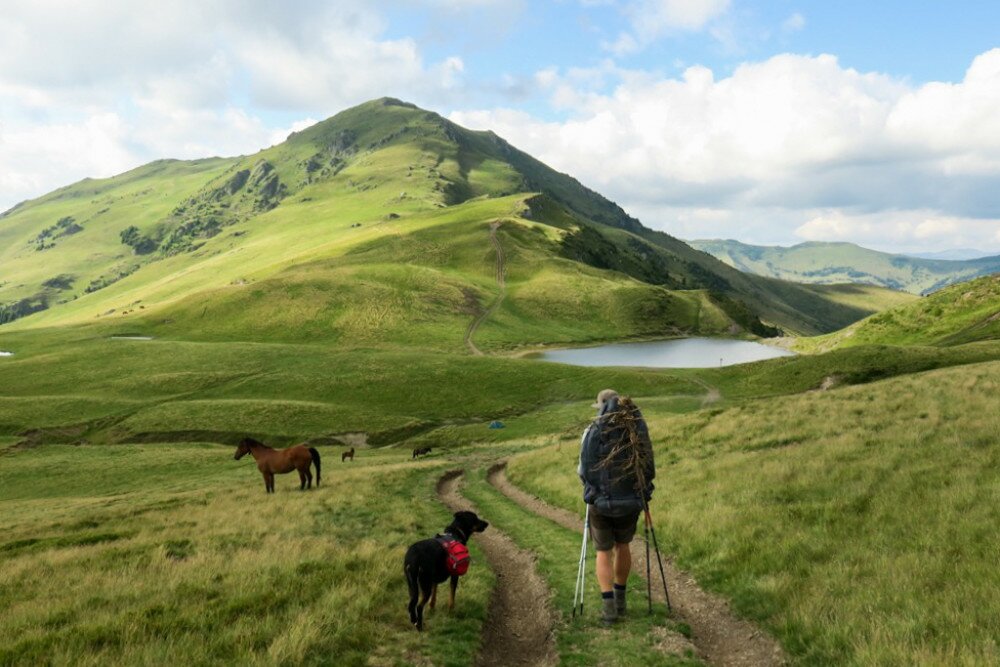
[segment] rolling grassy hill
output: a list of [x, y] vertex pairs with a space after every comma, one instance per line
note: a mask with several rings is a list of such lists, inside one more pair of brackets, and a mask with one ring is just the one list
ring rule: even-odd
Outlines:
[[928, 294], [951, 284], [1000, 271], [1000, 257], [984, 257], [964, 260], [930, 259], [885, 253], [846, 243], [807, 242], [790, 247], [750, 245], [731, 240], [698, 240], [689, 242], [691, 246], [703, 251], [740, 270], [758, 275], [805, 283], [829, 284], [838, 283], [857, 283], [879, 286], [919, 294]]
[[800, 340], [797, 345], [802, 350], [825, 350], [866, 345], [923, 345], [950, 346], [978, 341], [995, 340], [1000, 336], [1000, 275], [992, 275], [953, 285], [910, 304], [887, 310], [832, 334]]
[[[873, 294], [848, 302], [822, 289], [745, 275], [663, 233], [647, 230], [613, 203], [514, 148], [490, 132], [470, 132], [434, 114], [395, 100], [382, 99], [349, 109], [253, 156], [185, 162], [162, 160], [110, 179], [82, 181], [11, 209], [0, 217], [0, 317], [9, 330], [117, 320], [136, 330], [170, 324], [169, 332], [197, 337], [230, 336], [238, 325], [241, 339], [267, 341], [274, 335], [338, 341], [383, 340], [394, 323], [421, 321], [441, 336], [418, 335], [426, 345], [456, 348], [466, 317], [493, 299], [495, 289], [487, 231], [490, 222], [501, 221], [501, 243], [512, 248], [509, 258], [510, 295], [482, 330], [484, 345], [497, 347], [683, 332], [719, 333], [734, 324], [762, 335], [769, 332], [759, 319], [790, 332], [811, 334], [833, 331], [881, 308], [883, 294]], [[540, 326], [533, 312], [564, 317], [564, 326]], [[647, 308], [617, 307], [620, 302], [654, 304]]]

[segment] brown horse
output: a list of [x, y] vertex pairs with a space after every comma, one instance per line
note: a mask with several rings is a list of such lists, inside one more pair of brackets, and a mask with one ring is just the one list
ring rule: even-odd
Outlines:
[[353, 462], [355, 453], [355, 448], [353, 447], [348, 451], [342, 452], [342, 462], [343, 462], [349, 459]]
[[299, 472], [301, 490], [312, 487], [312, 476], [309, 465], [314, 462], [316, 469], [316, 487], [320, 486], [320, 455], [316, 449], [302, 445], [298, 445], [281, 450], [275, 450], [252, 438], [244, 438], [238, 445], [234, 458], [238, 460], [247, 454], [251, 454], [256, 461], [258, 468], [262, 474], [265, 482], [266, 492], [274, 493], [274, 475], [288, 473], [295, 469]]

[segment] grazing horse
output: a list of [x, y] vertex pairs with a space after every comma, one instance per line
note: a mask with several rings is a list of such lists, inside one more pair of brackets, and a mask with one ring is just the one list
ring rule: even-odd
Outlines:
[[244, 438], [238, 445], [234, 458], [238, 460], [247, 454], [251, 454], [256, 461], [258, 468], [262, 474], [265, 482], [266, 492], [274, 493], [274, 475], [288, 473], [295, 469], [299, 473], [301, 491], [312, 487], [312, 475], [310, 469], [310, 463], [315, 464], [316, 470], [316, 487], [320, 486], [320, 455], [315, 448], [298, 445], [281, 450], [275, 450], [252, 438]]
[[353, 463], [355, 452], [355, 448], [353, 447], [348, 451], [342, 452], [342, 463], [348, 459], [350, 459]]
[[431, 454], [432, 448], [428, 446], [429, 447], [417, 448], [413, 449], [412, 456], [411, 460], [416, 458], [422, 455], [426, 455]]

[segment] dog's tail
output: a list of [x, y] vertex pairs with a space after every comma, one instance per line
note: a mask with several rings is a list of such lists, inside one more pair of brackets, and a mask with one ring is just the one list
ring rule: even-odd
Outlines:
[[314, 448], [310, 447], [308, 450], [311, 456], [313, 464], [315, 465], [316, 471], [316, 486], [319, 487], [321, 478], [321, 461], [319, 452]]

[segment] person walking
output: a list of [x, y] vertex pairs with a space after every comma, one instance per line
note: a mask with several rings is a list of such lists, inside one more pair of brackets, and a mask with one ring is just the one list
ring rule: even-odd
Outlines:
[[578, 473], [583, 485], [583, 499], [589, 506], [589, 528], [596, 548], [596, 575], [602, 595], [602, 622], [610, 626], [626, 613], [626, 586], [632, 563], [630, 544], [634, 537], [639, 516], [651, 497], [655, 470], [652, 448], [647, 426], [639, 410], [630, 399], [621, 397], [613, 389], [605, 389], [598, 394], [596, 402], [597, 417], [584, 432], [581, 443]]

